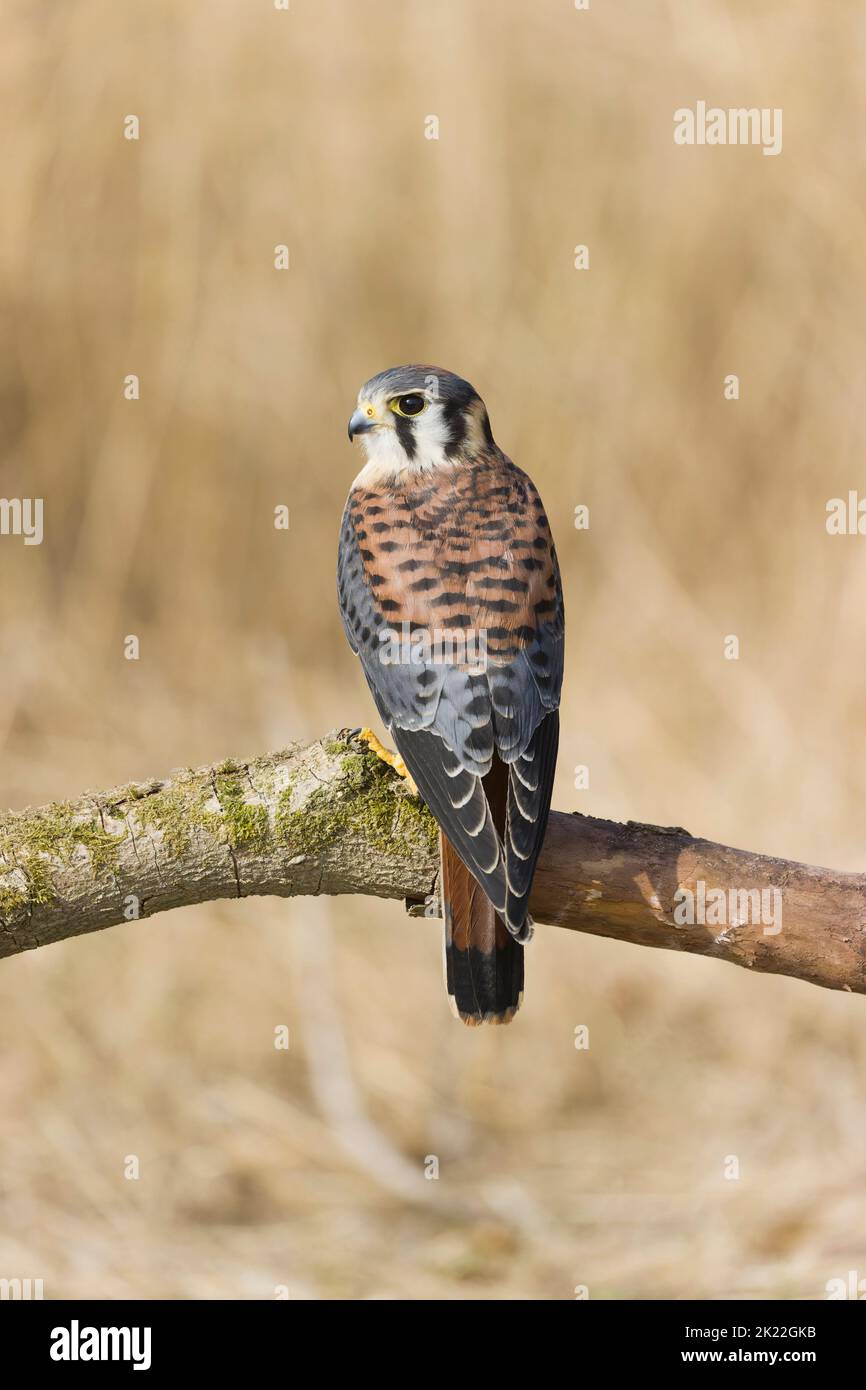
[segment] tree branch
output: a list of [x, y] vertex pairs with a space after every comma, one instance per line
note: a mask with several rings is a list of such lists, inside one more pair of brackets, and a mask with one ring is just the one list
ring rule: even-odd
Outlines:
[[[387, 765], [350, 736], [335, 736], [247, 762], [176, 772], [170, 778], [86, 795], [78, 801], [0, 816], [0, 957], [192, 903], [244, 896], [360, 893], [406, 900], [412, 914], [438, 915], [434, 894], [438, 868], [437, 831], [431, 816]], [[732, 849], [670, 829], [553, 812], [536, 879], [531, 908], [537, 921], [645, 945], [706, 955], [760, 971], [789, 975], [830, 988], [866, 993], [866, 875], [847, 874]]]

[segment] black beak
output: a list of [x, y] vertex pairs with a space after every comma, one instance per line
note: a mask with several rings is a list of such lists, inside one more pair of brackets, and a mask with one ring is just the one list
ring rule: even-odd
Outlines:
[[356, 409], [352, 415], [348, 424], [348, 436], [350, 443], [356, 435], [366, 432], [375, 426], [375, 420], [370, 418], [366, 413], [360, 409]]

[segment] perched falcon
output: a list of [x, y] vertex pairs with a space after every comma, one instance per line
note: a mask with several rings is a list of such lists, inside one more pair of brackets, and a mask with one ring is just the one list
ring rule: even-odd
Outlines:
[[413, 364], [384, 371], [363, 385], [348, 427], [350, 441], [360, 435], [367, 459], [351, 488], [343, 517], [338, 560], [338, 597], [347, 638], [359, 657], [379, 712], [440, 831], [447, 990], [454, 1010], [466, 1024], [509, 1022], [520, 1004], [524, 987], [523, 946], [533, 932], [527, 903], [549, 813], [557, 750], [564, 641], [563, 599], [556, 555], [544, 507], [531, 480], [496, 447], [484, 403], [469, 383], [448, 371]]

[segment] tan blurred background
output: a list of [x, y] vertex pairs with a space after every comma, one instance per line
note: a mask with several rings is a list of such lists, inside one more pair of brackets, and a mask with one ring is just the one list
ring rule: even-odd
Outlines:
[[[333, 582], [338, 519], [357, 463], [344, 429], [359, 384], [386, 365], [425, 359], [465, 374], [487, 399], [498, 441], [534, 478], [547, 501], [564, 570], [569, 638], [557, 807], [686, 827], [733, 845], [853, 870], [865, 869], [866, 539], [827, 537], [825, 502], [863, 484], [866, 16], [853, 0], [621, 0], [576, 13], [570, 0], [295, 0], [284, 14], [267, 0], [7, 1], [0, 26], [4, 194], [0, 214], [0, 495], [45, 497], [45, 544], [0, 538], [0, 803], [16, 807], [272, 747], [372, 718], [372, 703], [340, 629]], [[471, 1033], [452, 1021], [442, 992], [439, 929], [374, 900], [251, 901], [186, 910], [4, 962], [0, 968], [0, 1277], [42, 1277], [47, 1297], [258, 1297], [447, 1298], [611, 1298], [822, 1297], [827, 1279], [866, 1272], [866, 1000], [706, 962], [541, 928], [528, 954], [526, 1007], [512, 1028]], [[673, 110], [697, 102], [784, 108], [784, 149], [675, 147]], [[126, 374], [140, 374], [141, 401], [123, 400]], [[291, 507], [290, 533], [273, 530], [277, 504]], [[741, 400], [724, 400], [723, 377], [740, 375]], [[291, 270], [273, 269], [275, 244], [290, 246]], [[575, 244], [590, 246], [590, 271], [573, 269]], [[723, 660], [723, 638], [739, 635], [740, 661]], [[572, 527], [577, 504], [591, 507], [590, 532]], [[590, 791], [573, 789], [577, 763], [590, 765]], [[141, 660], [124, 660], [123, 638], [140, 636]], [[573, 1049], [576, 1025], [589, 1025], [590, 1051]], [[137, 144], [121, 134], [128, 113], [142, 123]], [[439, 1157], [439, 1181], [423, 1180], [424, 1156]], [[288, 1053], [272, 1046], [278, 1024], [292, 1030]], [[123, 1178], [129, 1154], [140, 1157], [140, 1180]], [[740, 1180], [724, 1179], [726, 1156], [739, 1157]]]

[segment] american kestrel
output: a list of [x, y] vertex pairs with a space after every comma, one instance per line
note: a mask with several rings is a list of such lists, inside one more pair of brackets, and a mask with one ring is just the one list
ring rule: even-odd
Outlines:
[[467, 1024], [509, 1022], [521, 1003], [524, 977], [523, 946], [533, 931], [527, 903], [548, 817], [557, 753], [564, 642], [563, 599], [556, 554], [543, 504], [532, 481], [496, 446], [485, 405], [469, 382], [435, 367], [409, 365], [384, 371], [362, 386], [348, 429], [350, 441], [360, 435], [367, 460], [351, 487], [342, 522], [338, 562], [339, 603], [348, 640], [360, 659], [378, 710], [417, 787], [439, 826], [447, 988], [454, 1012]]

